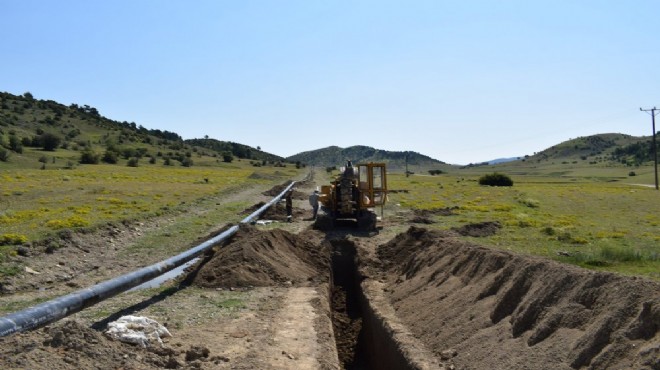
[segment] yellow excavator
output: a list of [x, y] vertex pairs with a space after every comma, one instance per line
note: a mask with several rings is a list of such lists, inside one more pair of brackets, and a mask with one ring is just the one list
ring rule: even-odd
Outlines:
[[354, 165], [349, 160], [345, 167], [340, 168], [340, 175], [328, 185], [322, 185], [319, 197], [321, 208], [315, 224], [316, 229], [326, 230], [333, 227], [338, 220], [355, 220], [360, 230], [372, 230], [376, 229], [377, 216], [374, 211], [377, 206], [381, 206], [381, 217], [383, 212], [383, 207], [386, 202], [387, 194], [386, 167], [385, 163], [367, 163]]

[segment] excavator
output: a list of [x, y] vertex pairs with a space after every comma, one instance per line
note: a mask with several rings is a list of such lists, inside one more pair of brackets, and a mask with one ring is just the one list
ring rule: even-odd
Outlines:
[[374, 210], [379, 205], [381, 209], [381, 217], [383, 212], [383, 207], [386, 202], [387, 196], [386, 163], [366, 163], [353, 165], [349, 159], [345, 167], [340, 168], [340, 174], [328, 185], [321, 186], [319, 198], [321, 209], [315, 223], [315, 228], [325, 230], [333, 228], [337, 221], [351, 220], [357, 223], [358, 228], [362, 230], [372, 230], [376, 229], [377, 216]]

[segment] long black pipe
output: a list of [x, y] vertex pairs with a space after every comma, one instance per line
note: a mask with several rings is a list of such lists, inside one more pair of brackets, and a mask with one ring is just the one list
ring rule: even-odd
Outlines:
[[[0, 337], [19, 332], [37, 328], [75, 313], [157, 277], [187, 262], [200, 255], [214, 246], [224, 242], [238, 231], [239, 227], [235, 225], [222, 233], [180, 254], [160, 262], [98, 284], [17, 312], [5, 316], [0, 318]], [[251, 223], [258, 219], [260, 215], [277, 202], [292, 188], [296, 182], [292, 182], [277, 196], [241, 221], [241, 223]]]

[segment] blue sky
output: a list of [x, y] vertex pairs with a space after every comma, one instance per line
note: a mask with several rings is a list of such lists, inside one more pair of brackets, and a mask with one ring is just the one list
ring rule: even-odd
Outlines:
[[464, 164], [533, 153], [570, 138], [614, 131], [638, 136], [651, 134], [650, 117], [638, 109], [660, 105], [660, 1], [457, 1], [220, 1], [179, 1], [157, 0], [72, 1], [0, 0], [0, 30], [3, 36], [0, 64], [0, 90], [19, 95], [29, 90], [36, 98], [93, 106], [108, 118], [136, 123], [148, 128], [174, 131], [186, 139], [208, 137], [247, 144], [283, 156], [329, 146], [365, 145], [388, 150], [413, 150], [450, 163]]

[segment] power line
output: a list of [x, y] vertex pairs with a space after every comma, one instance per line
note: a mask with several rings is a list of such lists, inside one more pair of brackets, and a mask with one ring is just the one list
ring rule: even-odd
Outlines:
[[655, 159], [654, 163], [655, 175], [655, 189], [659, 191], [658, 176], [658, 164], [657, 149], [656, 140], [655, 119], [658, 109], [654, 107], [650, 109], [642, 109], [640, 106], [640, 111], [649, 112], [652, 118], [652, 145]]

